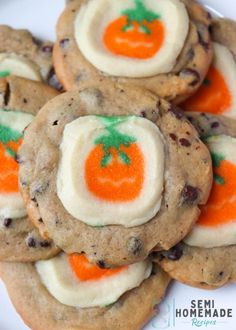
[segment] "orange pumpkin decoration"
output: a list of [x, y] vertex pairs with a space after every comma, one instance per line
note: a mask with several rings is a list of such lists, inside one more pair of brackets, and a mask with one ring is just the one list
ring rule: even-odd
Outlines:
[[213, 162], [215, 163], [214, 174], [215, 179], [214, 182], [209, 200], [206, 206], [203, 206], [201, 215], [198, 221], [198, 225], [216, 227], [214, 226], [222, 225], [226, 223], [231, 222], [236, 218], [236, 205], [235, 201], [236, 193], [236, 166], [230, 162], [224, 159], [218, 155], [213, 155]]
[[159, 50], [163, 44], [165, 35], [164, 24], [159, 20], [160, 16], [145, 8], [144, 4], [139, 0], [135, 0], [136, 8], [123, 11], [122, 16], [109, 24], [105, 31], [103, 39], [104, 43], [108, 50], [117, 55], [121, 55], [133, 58], [142, 59], [147, 59], [153, 57]]
[[128, 266], [119, 267], [112, 269], [105, 269], [101, 268], [95, 264], [90, 263], [86, 256], [83, 254], [80, 255], [76, 254], [72, 254], [68, 256], [69, 262], [72, 269], [75, 274], [81, 281], [96, 280], [97, 280], [103, 277], [106, 277], [114, 275], [128, 268], [126, 267]]
[[182, 104], [182, 108], [187, 111], [203, 112], [207, 113], [218, 114], [222, 114], [229, 109], [232, 104], [232, 97], [231, 93], [223, 76], [214, 66], [211, 66], [209, 71], [204, 82], [200, 88], [194, 96], [190, 98]]
[[[97, 197], [106, 201], [119, 202], [125, 202], [130, 201], [138, 197], [142, 189], [144, 178], [144, 160], [143, 155], [134, 137], [120, 133], [115, 126], [118, 125], [113, 123], [111, 126], [109, 122], [105, 128], [109, 133], [98, 138], [95, 142], [95, 146], [91, 151], [88, 156], [85, 163], [85, 180], [89, 191]], [[111, 120], [115, 120], [113, 116]]]
[[19, 166], [15, 160], [15, 156], [18, 149], [22, 142], [21, 134], [13, 131], [3, 126], [0, 126], [0, 184], [0, 193], [15, 193], [19, 191], [18, 184], [18, 176]]

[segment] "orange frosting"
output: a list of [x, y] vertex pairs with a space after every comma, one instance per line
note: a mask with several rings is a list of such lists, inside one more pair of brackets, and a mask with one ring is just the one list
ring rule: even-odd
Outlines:
[[228, 161], [226, 160], [222, 160], [219, 167], [215, 168], [215, 175], [223, 181], [221, 183], [216, 180], [214, 182], [211, 194], [207, 205], [202, 207], [202, 212], [200, 217], [198, 221], [198, 225], [205, 226], [210, 226], [214, 227], [225, 224], [231, 222], [236, 219], [236, 166]]
[[187, 111], [203, 112], [207, 113], [218, 114], [223, 114], [229, 109], [232, 104], [232, 96], [229, 88], [223, 76], [220, 71], [213, 66], [211, 66], [206, 78], [204, 82], [196, 94], [182, 104], [182, 108]]
[[[18, 184], [18, 174], [19, 166], [14, 158], [10, 155], [9, 155], [7, 150], [5, 146], [1, 143], [0, 144], [0, 193], [15, 193], [19, 191]], [[22, 141], [22, 139], [21, 139], [17, 142], [10, 141], [7, 146], [9, 148], [14, 152], [16, 152]]]
[[[127, 16], [121, 16], [121, 17], [109, 24], [105, 31], [104, 36], [104, 43], [108, 50], [113, 53], [117, 55], [121, 55], [132, 58], [141, 59], [148, 59], [152, 57], [159, 51], [163, 44], [165, 36], [165, 31], [164, 26], [160, 20], [154, 20], [150, 22], [144, 20], [141, 25], [136, 21], [132, 21], [132, 25], [129, 29], [124, 31], [124, 28], [127, 24]], [[147, 34], [143, 28], [147, 28], [149, 32]]]
[[136, 143], [132, 143], [127, 147], [123, 145], [120, 146], [120, 151], [124, 153], [129, 157], [130, 161], [128, 164], [120, 158], [116, 148], [110, 148], [111, 158], [108, 164], [104, 166], [101, 166], [101, 162], [104, 155], [103, 147], [100, 145], [95, 146], [88, 156], [85, 163], [85, 180], [89, 191], [97, 197], [107, 201], [118, 202], [125, 202], [130, 201], [138, 197], [142, 189], [144, 178], [144, 160], [142, 152]]
[[126, 269], [127, 269], [128, 266], [119, 267], [112, 269], [103, 269], [94, 264], [90, 263], [87, 258], [84, 254], [79, 255], [77, 254], [70, 254], [72, 255], [68, 255], [70, 265], [72, 269], [75, 274], [81, 281], [96, 280], [97, 280], [103, 277], [108, 277], [116, 274]]

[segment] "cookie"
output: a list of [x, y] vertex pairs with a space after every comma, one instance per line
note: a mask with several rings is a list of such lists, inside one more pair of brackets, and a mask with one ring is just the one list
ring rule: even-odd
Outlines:
[[23, 261], [25, 262], [37, 260], [41, 258], [47, 258], [56, 254], [59, 250], [50, 240], [46, 240], [42, 238], [27, 217], [27, 213], [18, 187], [18, 170], [20, 161], [17, 156], [18, 147], [22, 143], [23, 131], [33, 118], [41, 107], [49, 100], [59, 93], [50, 87], [40, 82], [36, 82], [15, 76], [9, 76], [0, 80], [0, 155], [1, 159], [0, 176], [0, 260], [9, 261]]
[[200, 136], [203, 140], [208, 137], [211, 136], [224, 135], [228, 135], [234, 137], [236, 137], [236, 120], [233, 119], [225, 116], [209, 114], [207, 113], [190, 112], [186, 113], [188, 119], [194, 126], [197, 130]]
[[236, 282], [236, 263], [235, 256], [236, 246], [234, 245], [223, 247], [209, 248], [209, 249], [197, 247], [193, 247], [183, 243], [166, 252], [160, 253], [160, 252], [153, 255], [154, 260], [174, 279], [188, 285], [204, 289], [216, 289], [230, 282]]
[[236, 147], [236, 138], [228, 135], [209, 136], [205, 141], [211, 153], [213, 162], [214, 181], [211, 193], [208, 201], [206, 205], [202, 207], [200, 217], [191, 232], [184, 239], [182, 244], [167, 252], [157, 254], [156, 257], [162, 267], [174, 278], [187, 284], [198, 287], [215, 288], [219, 287], [227, 283], [236, 281], [236, 260], [234, 255], [236, 248], [236, 241], [235, 236], [236, 228], [235, 215], [236, 217], [235, 198], [236, 187], [235, 183], [236, 173], [236, 161], [234, 151]]
[[62, 88], [57, 79], [52, 64], [52, 57], [53, 43], [48, 41], [43, 41], [32, 36], [30, 32], [26, 30], [17, 30], [5, 25], [0, 25], [0, 77], [5, 77], [9, 75], [16, 75], [25, 78], [37, 81], [43, 81], [55, 88], [59, 90]]
[[[212, 172], [210, 155], [207, 149], [199, 139], [198, 134], [179, 109], [146, 90], [124, 86], [111, 85], [84, 89], [65, 93], [49, 102], [39, 113], [30, 127], [26, 129], [24, 142], [18, 156], [23, 160], [20, 165], [20, 184], [30, 217], [46, 237], [51, 237], [60, 248], [68, 253], [84, 251], [93, 262], [101, 262], [106, 265], [121, 265], [143, 260], [153, 250], [167, 249], [173, 246], [187, 234], [199, 216], [199, 206], [207, 201], [212, 182]], [[39, 222], [40, 217], [44, 223]]]
[[184, 110], [188, 111], [209, 113], [209, 114], [226, 116], [235, 119], [236, 117], [236, 87], [236, 48], [234, 45], [236, 38], [236, 22], [225, 19], [213, 20], [211, 28], [213, 41], [214, 55], [213, 62], [202, 85], [195, 95], [190, 98], [184, 103], [181, 105]]
[[[132, 289], [121, 296], [118, 301], [108, 306], [88, 308], [78, 308], [60, 303], [57, 299], [52, 296], [43, 284], [38, 272], [33, 264], [10, 263], [0, 263], [0, 275], [6, 286], [11, 299], [16, 309], [27, 325], [31, 328], [40, 330], [47, 328], [53, 330], [84, 329], [123, 330], [128, 329], [132, 330], [141, 329], [147, 321], [157, 313], [157, 307], [164, 295], [169, 282], [169, 277], [162, 271], [158, 268], [154, 266], [152, 275], [142, 282], [140, 286]], [[96, 285], [87, 281], [87, 287]], [[74, 282], [79, 281], [74, 278]], [[70, 286], [70, 281], [67, 286]]]
[[[211, 22], [210, 16], [197, 2], [190, 0], [166, 0], [151, 4], [140, 0], [129, 0], [119, 6], [112, 1], [106, 2], [102, 0], [96, 1], [76, 0], [69, 3], [62, 14], [57, 25], [57, 39], [53, 53], [55, 69], [58, 77], [66, 90], [76, 89], [84, 86], [89, 87], [95, 83], [104, 82], [109, 84], [113, 81], [120, 83], [126, 83], [147, 88], [161, 97], [178, 103], [195, 92], [205, 77], [212, 59], [212, 47], [208, 29]], [[168, 32], [164, 29], [168, 25]]]

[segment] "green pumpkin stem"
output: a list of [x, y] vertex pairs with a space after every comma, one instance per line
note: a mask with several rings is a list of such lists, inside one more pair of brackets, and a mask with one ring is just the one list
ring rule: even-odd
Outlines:
[[[224, 156], [216, 153], [211, 153], [212, 161], [213, 165], [213, 169], [214, 168], [220, 167], [222, 161], [225, 159]], [[214, 178], [215, 182], [221, 185], [224, 185], [225, 183], [225, 179], [221, 176], [216, 173], [214, 173]]]
[[122, 28], [122, 31], [125, 32], [129, 30], [132, 26], [132, 22], [134, 21], [138, 23], [146, 35], [147, 34], [151, 34], [151, 30], [144, 24], [144, 21], [151, 23], [156, 20], [160, 19], [160, 15], [146, 8], [142, 0], [134, 0], [135, 4], [135, 8], [131, 9], [127, 9], [123, 11], [122, 10], [122, 15], [128, 16], [127, 17], [127, 25]]
[[99, 137], [95, 140], [95, 144], [98, 145], [102, 145], [104, 153], [104, 155], [101, 161], [101, 167], [106, 167], [112, 159], [112, 155], [110, 149], [112, 148], [116, 150], [118, 154], [118, 155], [124, 164], [129, 165], [130, 165], [131, 161], [129, 157], [125, 152], [121, 151], [121, 146], [129, 147], [131, 144], [136, 142], [136, 139], [133, 137], [122, 133], [117, 130], [116, 126], [120, 123], [124, 121], [124, 118], [118, 117], [102, 117], [103, 121], [105, 125], [105, 128], [108, 133]]
[[6, 151], [11, 157], [15, 158], [16, 154], [16, 153], [13, 149], [8, 146], [9, 142], [14, 141], [12, 142], [17, 142], [23, 135], [20, 133], [11, 129], [11, 128], [5, 126], [0, 124], [0, 142], [5, 146], [6, 150]]
[[0, 71], [0, 78], [3, 78], [8, 76], [12, 73], [11, 72], [6, 70], [4, 71]]

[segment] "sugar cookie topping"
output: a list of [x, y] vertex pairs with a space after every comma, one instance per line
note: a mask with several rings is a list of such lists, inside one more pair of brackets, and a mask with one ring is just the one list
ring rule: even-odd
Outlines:
[[142, 0], [112, 1], [114, 0], [92, 0], [82, 6], [75, 21], [75, 37], [79, 48], [88, 61], [89, 61], [98, 69], [110, 75], [130, 77], [146, 77], [169, 72], [173, 68], [182, 49], [189, 29], [189, 20], [187, 12], [184, 5], [178, 0], [160, 0], [156, 1]]
[[236, 110], [236, 92], [235, 88], [236, 84], [236, 64], [232, 54], [228, 48], [217, 43], [214, 43], [214, 48], [215, 54], [214, 60], [206, 77], [202, 85], [196, 94], [185, 102], [182, 106], [186, 111], [204, 112], [213, 114], [222, 115], [228, 116], [234, 118], [236, 117], [235, 108]]
[[133, 200], [138, 197], [143, 186], [144, 176], [144, 161], [142, 151], [138, 145], [137, 140], [134, 136], [122, 133], [117, 126], [125, 119], [117, 117], [103, 117], [102, 120], [104, 122], [105, 134], [100, 135], [94, 142], [94, 147], [89, 154], [85, 162], [85, 178], [87, 186], [90, 192], [96, 196], [104, 200], [122, 202]]
[[95, 116], [86, 116], [78, 119], [65, 126], [61, 149], [62, 153], [57, 180], [57, 193], [67, 211], [76, 218], [91, 225], [121, 224], [128, 227], [144, 223], [151, 219], [158, 211], [160, 207], [162, 196], [164, 173], [164, 148], [162, 136], [157, 126], [148, 120], [143, 118], [132, 116], [109, 117]]
[[0, 53], [0, 78], [5, 77], [10, 75], [14, 75], [33, 80], [37, 81], [41, 81], [42, 79], [41, 75], [40, 75], [39, 71], [34, 63], [25, 57], [11, 53]]
[[104, 307], [117, 301], [122, 294], [138, 286], [146, 279], [150, 276], [152, 268], [151, 262], [147, 260], [126, 266], [112, 269], [103, 269], [96, 265], [91, 264], [85, 256], [81, 255], [71, 255], [67, 256], [65, 253], [61, 253], [60, 255], [46, 261], [40, 261], [36, 262], [36, 268], [40, 276], [43, 283], [52, 295], [52, 296], [65, 305], [82, 308], [97, 307]]
[[153, 57], [162, 46], [165, 35], [165, 29], [163, 24], [160, 19], [160, 15], [151, 10], [148, 10], [142, 0], [134, 0], [135, 8], [127, 9], [121, 12], [122, 16], [109, 24], [105, 30], [103, 41], [108, 50], [115, 54], [133, 58], [146, 59]]
[[33, 117], [32, 115], [24, 113], [12, 111], [7, 111], [0, 109], [0, 179], [0, 218], [11, 218], [24, 216], [26, 213], [22, 199], [19, 193], [18, 182], [18, 173], [19, 167], [16, 161], [16, 154], [18, 149], [22, 142], [23, 130], [31, 121]]
[[185, 243], [192, 245], [209, 247], [230, 245], [236, 243], [236, 180], [236, 159], [235, 155], [236, 145], [236, 139], [231, 137], [221, 135], [223, 136], [208, 138], [207, 144], [211, 150], [214, 170], [214, 181], [210, 197], [207, 204], [203, 206], [201, 215], [196, 225], [193, 230], [187, 238]]

